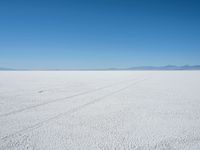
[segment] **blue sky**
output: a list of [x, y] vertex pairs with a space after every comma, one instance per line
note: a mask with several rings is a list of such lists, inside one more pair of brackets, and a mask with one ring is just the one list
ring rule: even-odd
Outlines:
[[149, 65], [153, 65], [157, 66], [170, 64], [175, 65], [182, 65], [189, 64], [191, 65], [200, 64], [200, 0], [104, 0], [13, 0], [0, 1], [0, 67], [36, 69], [82, 69], [120, 67], [127, 67]]

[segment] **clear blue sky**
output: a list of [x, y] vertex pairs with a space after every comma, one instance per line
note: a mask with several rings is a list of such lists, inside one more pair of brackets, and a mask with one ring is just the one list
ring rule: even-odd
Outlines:
[[200, 64], [200, 0], [0, 0], [0, 67], [39, 69], [52, 69], [54, 68], [63, 69], [104, 68], [117, 67], [127, 67], [149, 65], [156, 65], [154, 66], [173, 64], [171, 65]]

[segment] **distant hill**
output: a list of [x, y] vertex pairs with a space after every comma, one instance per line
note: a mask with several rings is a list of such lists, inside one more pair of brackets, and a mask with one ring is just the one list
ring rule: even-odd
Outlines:
[[15, 69], [8, 68], [0, 67], [0, 71], [10, 71]]
[[188, 65], [180, 66], [170, 65], [166, 65], [168, 66], [139, 66], [128, 68], [126, 69], [129, 70], [200, 70], [200, 65], [196, 65], [192, 66]]

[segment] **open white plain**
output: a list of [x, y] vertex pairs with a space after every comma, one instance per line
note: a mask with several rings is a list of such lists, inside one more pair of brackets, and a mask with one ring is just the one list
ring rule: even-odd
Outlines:
[[3, 71], [0, 74], [0, 150], [69, 150], [132, 150], [200, 150], [200, 71], [13, 71], [9, 72]]

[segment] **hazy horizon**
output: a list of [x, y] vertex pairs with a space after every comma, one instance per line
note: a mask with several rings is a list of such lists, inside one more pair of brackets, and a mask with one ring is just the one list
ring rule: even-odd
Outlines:
[[58, 70], [62, 71], [67, 70], [81, 70], [79, 71], [84, 70], [82, 71], [87, 70], [200, 70], [200, 65], [191, 65], [185, 64], [187, 65], [176, 66], [178, 65], [172, 65], [156, 66], [133, 66], [125, 68], [110, 67], [106, 68], [85, 68], [79, 69], [73, 68], [75, 69], [71, 68], [72, 69], [66, 68], [31, 68], [33, 69], [27, 68], [12, 68], [10, 67], [8, 68], [0, 66], [0, 70], [9, 70], [7, 71], [11, 70], [15, 71], [20, 70], [25, 70], [29, 71], [34, 70], [53, 70], [51, 71], [56, 70], [54, 71]]

